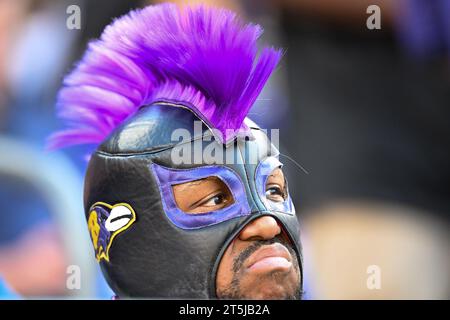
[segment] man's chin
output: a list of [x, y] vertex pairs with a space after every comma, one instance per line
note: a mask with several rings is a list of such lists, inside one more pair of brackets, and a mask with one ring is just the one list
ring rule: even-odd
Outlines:
[[257, 270], [248, 269], [242, 275], [240, 283], [240, 291], [250, 299], [295, 299], [296, 294], [299, 289], [300, 284], [299, 277], [299, 272], [297, 272], [292, 263], [289, 268], [268, 268], [266, 272], [261, 272], [262, 270], [257, 271]]
[[242, 281], [238, 288], [234, 288], [234, 290], [229, 290], [221, 296], [220, 294], [218, 298], [225, 299], [237, 299], [260, 300], [293, 300], [300, 299], [300, 291], [299, 284], [295, 281], [288, 281], [286, 278], [284, 282], [276, 281], [274, 278], [265, 280], [261, 279], [255, 279], [255, 281]]
[[280, 284], [276, 284], [270, 283], [272, 284], [261, 284], [252, 288], [248, 293], [244, 293], [243, 295], [245, 299], [270, 300], [287, 300], [298, 299], [298, 294], [296, 294], [299, 289], [294, 290], [294, 288], [292, 288], [292, 284], [288, 284], [284, 285]]

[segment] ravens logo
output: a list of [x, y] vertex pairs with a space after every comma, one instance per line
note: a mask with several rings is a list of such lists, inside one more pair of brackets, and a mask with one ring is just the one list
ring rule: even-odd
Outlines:
[[115, 237], [120, 233], [129, 228], [133, 224], [136, 219], [136, 214], [130, 205], [125, 203], [119, 203], [112, 206], [106, 203], [98, 202], [91, 207], [88, 219], [88, 228], [94, 247], [96, 258], [100, 263], [101, 258], [109, 262], [109, 250]]

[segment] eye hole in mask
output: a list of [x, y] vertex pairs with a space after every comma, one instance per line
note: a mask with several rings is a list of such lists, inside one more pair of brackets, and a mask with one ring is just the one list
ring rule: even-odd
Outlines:
[[275, 168], [267, 178], [265, 189], [265, 195], [267, 199], [276, 202], [284, 202], [287, 198], [287, 194], [286, 181], [283, 173], [281, 168]]
[[296, 212], [288, 192], [288, 185], [282, 170], [282, 163], [275, 157], [268, 157], [261, 161], [256, 168], [255, 181], [258, 193], [260, 198], [268, 210], [272, 210], [293, 215]]
[[222, 166], [215, 166], [215, 165], [184, 169], [169, 168], [153, 163], [150, 168], [156, 179], [161, 197], [161, 199], [165, 214], [171, 223], [182, 229], [195, 229], [202, 228], [213, 225], [238, 217], [251, 214], [244, 185], [239, 176], [232, 169]]
[[217, 177], [212, 176], [206, 178], [174, 185], [172, 187], [174, 198], [177, 205], [182, 211], [188, 214], [196, 214], [205, 213], [222, 209], [234, 204], [234, 198], [229, 188], [222, 180]]

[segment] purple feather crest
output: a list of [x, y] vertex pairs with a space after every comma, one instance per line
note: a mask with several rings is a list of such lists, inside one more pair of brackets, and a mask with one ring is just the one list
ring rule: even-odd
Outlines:
[[105, 29], [99, 40], [90, 43], [84, 56], [75, 69], [65, 79], [57, 101], [58, 115], [66, 123], [66, 129], [55, 133], [49, 139], [47, 148], [52, 149], [79, 144], [99, 144], [124, 120], [144, 105], [159, 101], [185, 104], [211, 128], [220, 133], [218, 139], [227, 144], [240, 132], [248, 130], [243, 121], [281, 57], [281, 50], [264, 47], [258, 55], [257, 40], [263, 32], [259, 25], [245, 24], [231, 11], [201, 6], [178, 7], [172, 4], [150, 6], [131, 12], [115, 21]]

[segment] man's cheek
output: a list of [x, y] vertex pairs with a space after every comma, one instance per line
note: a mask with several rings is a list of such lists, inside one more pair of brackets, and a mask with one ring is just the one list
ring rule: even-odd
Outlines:
[[231, 283], [234, 277], [235, 272], [233, 269], [233, 263], [234, 259], [233, 258], [230, 254], [230, 248], [228, 248], [222, 258], [219, 265], [216, 277], [216, 285], [217, 291], [221, 291], [228, 287]]

